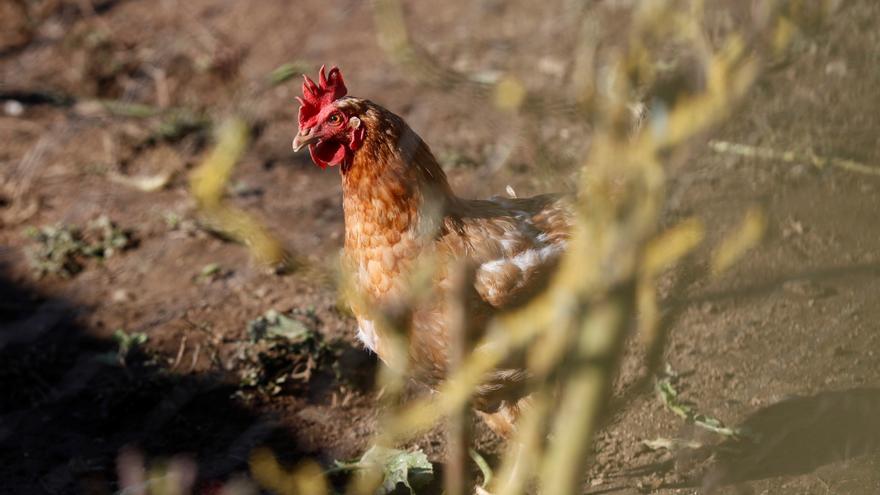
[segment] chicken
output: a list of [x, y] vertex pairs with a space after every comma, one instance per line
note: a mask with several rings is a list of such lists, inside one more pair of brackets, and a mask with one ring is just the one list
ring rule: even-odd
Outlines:
[[[368, 100], [348, 96], [341, 72], [335, 67], [326, 73], [322, 66], [318, 84], [305, 76], [299, 112], [299, 131], [292, 144], [295, 151], [307, 146], [314, 163], [323, 169], [339, 165], [341, 173], [345, 230], [344, 259], [351, 272], [357, 296], [351, 307], [358, 321], [358, 338], [384, 361], [389, 362], [389, 340], [375, 323], [376, 311], [406, 302], [413, 274], [423, 259], [433, 260], [432, 293], [409, 312], [409, 370], [418, 381], [435, 388], [447, 374], [450, 339], [446, 315], [457, 293], [451, 267], [465, 259], [476, 268], [466, 316], [476, 329], [495, 314], [518, 305], [543, 288], [566, 246], [571, 222], [570, 208], [562, 197], [547, 195], [525, 198], [462, 199], [453, 194], [444, 172], [426, 144], [399, 116]], [[521, 363], [512, 361], [501, 368], [477, 391], [474, 406], [496, 433], [506, 437], [511, 433], [521, 409], [529, 403], [523, 387], [528, 377]]]

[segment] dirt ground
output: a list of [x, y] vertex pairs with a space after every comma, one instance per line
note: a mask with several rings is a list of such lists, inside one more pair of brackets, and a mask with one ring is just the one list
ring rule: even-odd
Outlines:
[[[372, 377], [378, 364], [354, 339], [355, 323], [340, 306], [334, 285], [306, 270], [277, 276], [252, 261], [245, 248], [200, 228], [186, 178], [211, 144], [205, 121], [217, 122], [234, 112], [245, 112], [259, 131], [233, 176], [229, 199], [264, 222], [290, 249], [325, 267], [341, 248], [343, 228], [339, 178], [335, 170], [322, 171], [289, 148], [295, 129], [297, 82], [267, 87], [267, 75], [291, 60], [313, 74], [322, 63], [342, 67], [350, 93], [377, 101], [404, 117], [441, 158], [458, 193], [472, 197], [500, 194], [509, 183], [522, 196], [559, 188], [567, 178], [546, 174], [546, 162], [571, 163], [589, 145], [588, 132], [551, 115], [543, 122], [514, 118], [461, 97], [422, 86], [390, 62], [378, 44], [369, 3], [206, 0], [111, 0], [87, 2], [29, 1], [30, 22], [14, 2], [0, 7], [0, 374], [0, 493], [114, 493], [117, 455], [124, 448], [140, 449], [150, 460], [190, 454], [199, 464], [199, 490], [206, 494], [219, 483], [246, 471], [248, 455], [258, 446], [270, 446], [288, 465], [308, 456], [329, 467], [335, 459], [355, 459], [367, 448], [379, 413]], [[687, 426], [646, 389], [619, 411], [601, 433], [585, 490], [591, 493], [644, 493], [867, 494], [880, 493], [880, 177], [797, 161], [790, 163], [717, 154], [702, 144], [671, 170], [667, 223], [695, 215], [709, 226], [707, 246], [669, 279], [683, 280], [682, 291], [665, 295], [674, 317], [666, 361], [678, 374], [677, 387], [702, 412], [749, 429], [761, 441], [733, 445]], [[847, 1], [824, 27], [802, 37], [791, 55], [770, 70], [715, 139], [880, 164], [880, 5], [870, 0]], [[441, 61], [463, 71], [512, 71], [535, 91], [560, 92], [573, 69], [569, 59], [581, 13], [600, 16], [610, 39], [625, 18], [628, 2], [506, 2], [483, 0], [406, 5], [414, 37]], [[27, 227], [88, 224], [103, 215], [129, 234], [129, 245], [103, 260], [85, 257], [80, 271], [69, 277], [35, 274], [27, 252], [36, 244]], [[259, 361], [256, 350], [273, 353], [250, 340], [247, 323], [271, 309], [287, 313], [317, 335], [305, 376], [279, 383], [275, 379], [291, 371], [281, 359]], [[755, 204], [767, 212], [770, 228], [763, 243], [729, 271], [715, 278], [704, 275], [710, 250]], [[97, 99], [189, 110], [189, 118], [146, 115], [108, 111]], [[641, 441], [682, 437], [705, 445], [686, 454], [648, 450]], [[173, 173], [162, 190], [143, 192], [117, 179]], [[639, 344], [634, 339], [617, 390], [622, 390], [640, 374]], [[436, 462], [443, 463], [443, 436], [435, 430], [415, 442]], [[148, 339], [125, 355], [113, 335], [119, 329]], [[483, 427], [477, 445], [491, 457], [501, 446]], [[549, 144], [541, 148], [528, 140], [532, 128]], [[735, 24], [738, 14], [719, 13], [720, 20]], [[247, 385], [246, 374], [265, 373]]]

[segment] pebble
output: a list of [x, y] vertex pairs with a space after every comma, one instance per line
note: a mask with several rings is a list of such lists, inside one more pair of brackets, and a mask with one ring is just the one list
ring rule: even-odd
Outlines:
[[15, 117], [20, 117], [24, 112], [24, 108], [23, 104], [15, 100], [6, 100], [3, 105], [3, 109], [4, 113], [8, 116]]
[[783, 229], [783, 238], [787, 239], [793, 236], [799, 236], [804, 234], [805, 230], [803, 223], [799, 221], [793, 219], [789, 219], [788, 223]]
[[538, 60], [537, 67], [538, 71], [542, 72], [542, 73], [552, 77], [559, 78], [563, 77], [565, 73], [565, 64], [563, 60], [553, 57], [543, 57]]
[[706, 301], [700, 305], [700, 311], [704, 314], [715, 314], [719, 312], [718, 306], [712, 302]]
[[791, 280], [784, 283], [782, 287], [785, 292], [792, 295], [799, 296], [811, 299], [814, 299], [830, 295], [832, 295], [832, 290], [824, 288], [813, 282], [808, 280]]
[[808, 166], [803, 164], [796, 164], [789, 169], [788, 174], [789, 178], [793, 180], [799, 180], [805, 177], [809, 174], [810, 170]]
[[124, 289], [117, 289], [112, 292], [111, 299], [114, 303], [119, 303], [131, 301], [133, 299], [132, 294], [128, 291]]
[[827, 75], [842, 77], [846, 75], [848, 71], [847, 63], [843, 60], [837, 60], [831, 62], [826, 65], [825, 71]]

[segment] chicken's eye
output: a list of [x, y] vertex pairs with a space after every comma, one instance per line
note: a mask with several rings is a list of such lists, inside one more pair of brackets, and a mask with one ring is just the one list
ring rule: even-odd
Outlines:
[[328, 122], [332, 124], [336, 124], [340, 122], [341, 118], [339, 114], [333, 114], [329, 116], [328, 121]]

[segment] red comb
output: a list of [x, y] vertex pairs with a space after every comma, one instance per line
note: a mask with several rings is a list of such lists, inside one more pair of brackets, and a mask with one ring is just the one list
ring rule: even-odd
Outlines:
[[299, 122], [301, 127], [319, 113], [322, 107], [346, 95], [347, 91], [342, 75], [338, 67], [333, 66], [325, 76], [325, 67], [322, 66], [319, 73], [319, 84], [317, 84], [307, 76], [303, 74], [304, 80], [302, 88], [303, 92], [303, 98], [297, 97], [297, 99], [301, 105], [299, 112]]

